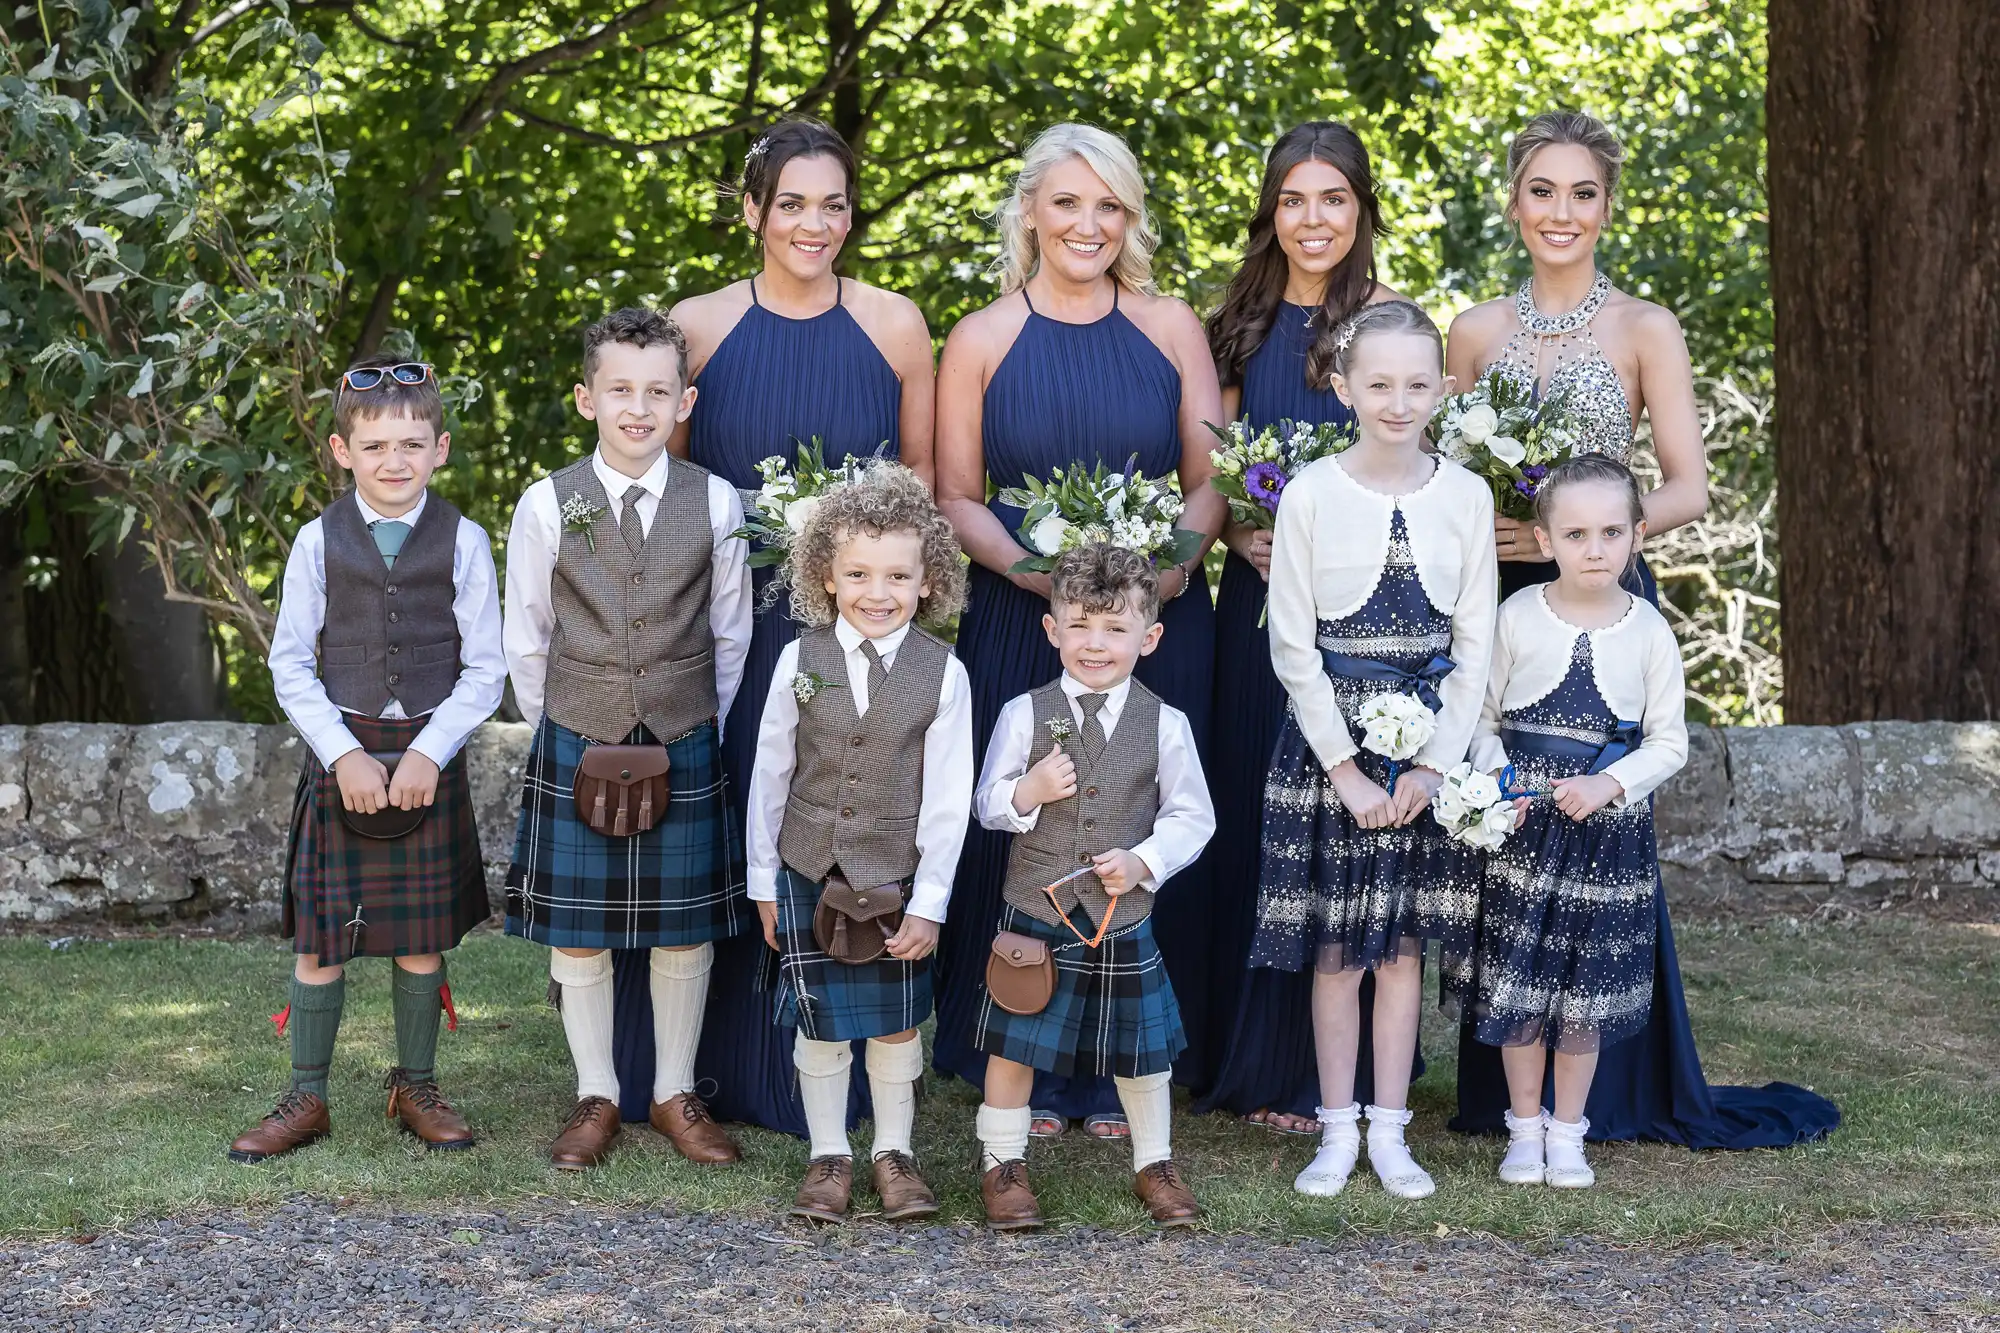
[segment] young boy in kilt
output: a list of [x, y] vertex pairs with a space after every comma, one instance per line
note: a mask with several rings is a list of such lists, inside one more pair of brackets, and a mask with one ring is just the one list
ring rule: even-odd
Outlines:
[[[863, 1039], [875, 1116], [870, 1170], [885, 1221], [935, 1214], [939, 1202], [918, 1171], [911, 1140], [923, 1056], [916, 1026], [933, 1010], [929, 956], [936, 948], [971, 810], [974, 767], [969, 679], [948, 645], [911, 623], [948, 621], [964, 604], [965, 574], [953, 530], [917, 474], [896, 463], [878, 463], [819, 501], [790, 550], [787, 575], [795, 617], [809, 629], [781, 651], [763, 712], [747, 806], [749, 895], [757, 905], [767, 943], [782, 955], [775, 1021], [797, 1027], [794, 1056], [812, 1152], [792, 1213], [831, 1223], [846, 1217], [854, 1165], [845, 1125], [854, 1041]], [[878, 951], [873, 960], [838, 961], [822, 949], [814, 922], [831, 874], [865, 912], [870, 894], [902, 893], [903, 917], [891, 932], [871, 919], [846, 922], [852, 933], [875, 932], [854, 954]]]
[[990, 1055], [976, 1131], [982, 1146], [982, 1195], [989, 1224], [998, 1230], [1039, 1226], [1043, 1220], [1024, 1166], [1034, 1072], [1111, 1076], [1130, 1125], [1136, 1194], [1159, 1226], [1191, 1224], [1201, 1213], [1171, 1157], [1170, 1065], [1186, 1044], [1177, 1003], [1155, 942], [1150, 916], [1155, 895], [1170, 877], [1194, 861], [1215, 830], [1215, 817], [1188, 719], [1130, 676], [1139, 657], [1152, 653], [1161, 637], [1157, 570], [1125, 548], [1098, 543], [1063, 553], [1052, 570], [1051, 610], [1042, 623], [1065, 668], [1059, 680], [1008, 701], [989, 744], [975, 799], [983, 826], [1012, 833], [999, 928], [1045, 942], [1054, 959], [1054, 994], [1037, 1014], [1010, 1012], [985, 995], [974, 1030], [974, 1045]]
[[[284, 925], [296, 955], [289, 1005], [275, 1019], [292, 1043], [292, 1083], [264, 1121], [232, 1142], [229, 1158], [252, 1163], [292, 1151], [329, 1133], [328, 1070], [344, 1005], [345, 965], [354, 957], [393, 957], [393, 1008], [399, 1063], [388, 1075], [388, 1114], [432, 1149], [466, 1149], [475, 1141], [465, 1121], [441, 1096], [433, 1075], [441, 1009], [450, 1006], [443, 954], [490, 913], [462, 746], [501, 701], [505, 670], [494, 566], [487, 533], [426, 486], [450, 455], [440, 395], [431, 366], [372, 357], [347, 369], [336, 393], [330, 451], [354, 486], [300, 530], [287, 561], [269, 663], [278, 702], [309, 748], [295, 804], [285, 877]], [[391, 811], [425, 811], [415, 829], [393, 838], [364, 837], [347, 824]]]
[[[752, 922], [742, 883], [741, 842], [725, 800], [718, 730], [741, 680], [752, 626], [741, 501], [733, 488], [700, 467], [665, 453], [666, 441], [695, 404], [682, 331], [661, 312], [629, 308], [616, 311], [585, 331], [584, 380], [573, 389], [577, 409], [598, 431], [594, 453], [529, 486], [515, 511], [508, 548], [506, 654], [519, 709], [534, 728], [513, 860], [507, 879], [507, 932], [552, 947], [550, 967], [578, 1080], [576, 1103], [550, 1151], [555, 1168], [580, 1171], [601, 1162], [620, 1132], [612, 1027], [612, 948], [648, 948], [657, 1069], [649, 1120], [691, 1162], [733, 1163], [741, 1154], [694, 1093], [693, 1066], [706, 1003], [714, 940], [741, 934]], [[580, 816], [572, 790], [587, 747], [595, 745], [665, 746], [669, 795], [662, 812], [641, 805], [630, 825], [597, 831]]]

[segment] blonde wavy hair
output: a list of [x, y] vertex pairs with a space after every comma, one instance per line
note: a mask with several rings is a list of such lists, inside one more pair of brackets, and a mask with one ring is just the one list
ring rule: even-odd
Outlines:
[[1146, 205], [1146, 186], [1136, 158], [1122, 138], [1096, 126], [1067, 122], [1046, 128], [1028, 145], [1011, 193], [997, 211], [1002, 251], [989, 271], [999, 277], [1003, 295], [1021, 289], [1040, 264], [1039, 244], [1029, 218], [1033, 199], [1050, 169], [1072, 158], [1080, 159], [1098, 175], [1124, 206], [1128, 227], [1109, 273], [1122, 288], [1157, 296], [1151, 260], [1160, 239], [1150, 223]]
[[837, 616], [836, 600], [826, 589], [839, 548], [852, 532], [871, 536], [907, 532], [921, 538], [924, 579], [931, 591], [919, 601], [915, 619], [926, 624], [943, 624], [964, 608], [967, 575], [955, 533], [920, 476], [899, 463], [882, 460], [864, 464], [858, 479], [826, 493], [792, 543], [785, 568], [793, 616], [802, 623], [816, 628], [831, 624]]

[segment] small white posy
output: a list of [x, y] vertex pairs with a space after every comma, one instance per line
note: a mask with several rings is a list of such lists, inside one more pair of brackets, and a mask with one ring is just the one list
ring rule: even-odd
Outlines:
[[1366, 748], [1397, 762], [1413, 758], [1431, 738], [1436, 729], [1436, 716], [1420, 700], [1400, 692], [1383, 692], [1364, 701], [1357, 715], [1364, 731], [1363, 743]]
[[1477, 770], [1468, 762], [1461, 762], [1446, 773], [1431, 806], [1434, 817], [1450, 836], [1472, 847], [1490, 851], [1498, 848], [1514, 830], [1515, 814], [1512, 802], [1505, 799], [1499, 783], [1489, 774]]
[[813, 672], [798, 672], [791, 681], [791, 689], [798, 702], [802, 705], [808, 703], [823, 689], [832, 687], [833, 683]]

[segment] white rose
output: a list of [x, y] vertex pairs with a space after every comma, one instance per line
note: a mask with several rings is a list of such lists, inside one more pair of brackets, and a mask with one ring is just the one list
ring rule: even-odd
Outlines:
[[1452, 782], [1448, 781], [1439, 788], [1432, 802], [1433, 813], [1437, 820], [1448, 829], [1454, 829], [1466, 820], [1471, 811], [1461, 797], [1459, 790]]
[[1525, 460], [1526, 450], [1520, 441], [1508, 436], [1493, 436], [1485, 441], [1489, 453], [1496, 459], [1510, 466], [1518, 466]]
[[819, 497], [805, 497], [792, 501], [784, 507], [784, 517], [787, 528], [795, 536], [802, 533], [812, 513], [821, 502]]
[[1497, 412], [1492, 407], [1483, 404], [1470, 407], [1458, 421], [1458, 431], [1468, 443], [1476, 445], [1485, 442], [1498, 427], [1499, 419]]
[[1468, 775], [1459, 786], [1464, 799], [1471, 806], [1484, 809], [1499, 801], [1501, 793], [1498, 783], [1487, 773], [1476, 772]]
[[1486, 811], [1481, 818], [1466, 828], [1459, 836], [1467, 843], [1490, 851], [1499, 848], [1514, 829], [1515, 815], [1511, 805], [1495, 805]]
[[1403, 727], [1393, 719], [1384, 717], [1375, 719], [1367, 723], [1364, 736], [1364, 746], [1374, 752], [1396, 760], [1405, 756], [1398, 753], [1401, 747]]
[[1072, 525], [1058, 514], [1052, 513], [1037, 523], [1030, 532], [1030, 543], [1040, 555], [1053, 556], [1062, 551], [1064, 539], [1071, 530]]

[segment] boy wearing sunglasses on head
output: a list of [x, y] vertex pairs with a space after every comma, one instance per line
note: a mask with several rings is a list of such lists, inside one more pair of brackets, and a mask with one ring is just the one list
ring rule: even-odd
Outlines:
[[433, 1073], [441, 1013], [450, 1007], [443, 954], [490, 913], [462, 746], [500, 703], [506, 667], [494, 565], [486, 532], [426, 487], [449, 454], [441, 397], [430, 365], [371, 357], [349, 368], [336, 393], [330, 452], [354, 485], [300, 530], [288, 558], [269, 660], [276, 698], [308, 748], [295, 807], [285, 877], [284, 926], [296, 955], [289, 1005], [275, 1019], [291, 1041], [293, 1077], [271, 1113], [229, 1147], [231, 1160], [256, 1163], [301, 1147], [329, 1133], [328, 1071], [344, 1004], [344, 965], [354, 957], [393, 957], [393, 1008], [399, 1063], [387, 1076], [388, 1114], [432, 1150], [460, 1150], [475, 1143], [466, 1122], [440, 1094]]
[[1153, 898], [1167, 879], [1194, 861], [1215, 831], [1215, 816], [1187, 718], [1131, 677], [1137, 659], [1152, 652], [1160, 640], [1158, 572], [1146, 559], [1125, 548], [1100, 543], [1064, 553], [1051, 572], [1051, 610], [1042, 623], [1064, 666], [1061, 678], [1008, 702], [995, 726], [974, 800], [982, 825], [1013, 834], [1002, 892], [1004, 904], [972, 1043], [990, 1055], [976, 1131], [982, 1145], [982, 1194], [989, 1225], [998, 1230], [1039, 1226], [1043, 1219], [1024, 1167], [1034, 1072], [1112, 1077], [1131, 1128], [1135, 1193], [1159, 1226], [1190, 1225], [1200, 1212], [1171, 1157], [1171, 1064], [1186, 1044], [1177, 1003], [1150, 925]]

